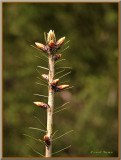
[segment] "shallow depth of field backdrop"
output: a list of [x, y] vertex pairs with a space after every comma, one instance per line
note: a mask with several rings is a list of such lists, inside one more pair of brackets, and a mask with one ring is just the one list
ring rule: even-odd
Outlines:
[[[57, 39], [66, 36], [66, 41], [70, 40], [69, 44], [70, 48], [62, 53], [62, 58], [66, 58], [68, 60], [58, 63], [57, 67], [64, 66], [73, 66], [72, 73], [61, 80], [61, 81], [70, 80], [69, 84], [74, 86], [74, 88], [61, 92], [55, 96], [55, 107], [58, 107], [67, 101], [71, 101], [66, 110], [54, 115], [54, 130], [59, 130], [55, 136], [58, 136], [72, 129], [75, 131], [58, 140], [53, 142], [53, 152], [72, 144], [71, 148], [52, 156], [59, 157], [107, 157], [118, 156], [118, 4], [116, 3], [3, 3], [3, 157], [37, 157], [38, 155], [31, 150], [26, 144], [30, 144], [34, 148], [43, 154], [45, 149], [43, 145], [27, 137], [23, 136], [24, 133], [28, 134], [34, 137], [42, 139], [44, 134], [38, 131], [28, 129], [28, 127], [37, 127], [43, 129], [41, 125], [33, 116], [38, 116], [46, 125], [46, 111], [39, 108], [33, 104], [33, 102], [39, 100], [47, 102], [47, 98], [42, 98], [32, 95], [35, 93], [43, 94], [47, 95], [47, 88], [34, 84], [38, 81], [36, 77], [40, 76], [36, 71], [36, 65], [42, 65], [47, 67], [47, 64], [40, 59], [35, 57], [35, 55], [41, 56], [41, 52], [31, 47], [30, 45], [37, 41], [38, 42], [45, 43], [43, 33], [53, 29], [55, 32]], [[40, 74], [47, 73], [45, 70], [39, 69]], [[63, 49], [67, 46], [66, 44]]]

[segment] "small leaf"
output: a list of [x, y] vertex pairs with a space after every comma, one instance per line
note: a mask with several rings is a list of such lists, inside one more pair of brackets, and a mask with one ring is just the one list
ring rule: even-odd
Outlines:
[[65, 74], [59, 77], [59, 79], [60, 79], [66, 76], [71, 73], [71, 72], [72, 71], [68, 72]]
[[47, 132], [46, 131], [38, 128], [30, 127], [29, 128], [29, 129], [38, 130], [43, 132]]
[[56, 73], [55, 76], [56, 76], [61, 73], [65, 71], [65, 70], [66, 69], [62, 70]]
[[38, 120], [41, 125], [46, 129], [45, 125], [42, 123], [38, 117], [34, 116], [34, 118]]
[[70, 145], [66, 147], [53, 153], [52, 152], [52, 156], [54, 154], [56, 154], [66, 149], [71, 147], [71, 145]]
[[34, 55], [35, 57], [40, 59], [46, 62], [47, 64], [47, 61], [40, 57], [36, 55]]
[[48, 96], [37, 94], [32, 94], [34, 95], [42, 97], [40, 96], [44, 97], [47, 97], [48, 99]]
[[38, 67], [46, 70], [50, 70], [48, 68], [41, 66], [37, 66]]
[[36, 153], [43, 157], [46, 157], [43, 155], [39, 152], [34, 149], [31, 145], [27, 144], [26, 145], [28, 146]]
[[65, 59], [60, 59], [62, 60], [57, 60], [59, 61], [55, 62], [55, 65], [60, 62], [63, 61], [67, 60]]
[[62, 109], [61, 109], [53, 113], [54, 114], [55, 114], [68, 108], [64, 108]]
[[59, 52], [61, 53], [68, 49], [70, 47], [68, 46], [63, 50]]
[[58, 139], [68, 134], [74, 130], [71, 130], [67, 132], [58, 137], [54, 139], [53, 140], [53, 141]]
[[52, 134], [52, 139], [56, 133], [59, 131], [57, 130]]
[[46, 43], [47, 41], [46, 32], [44, 32], [44, 37]]
[[38, 139], [35, 138], [29, 135], [25, 134], [23, 134], [23, 135], [35, 140], [36, 141], [41, 142], [39, 143], [44, 144], [44, 142], [42, 140]]
[[58, 107], [55, 109], [53, 110], [57, 110], [61, 108], [67, 104], [71, 103], [69, 102], [71, 101], [64, 103], [64, 104], [59, 107]]

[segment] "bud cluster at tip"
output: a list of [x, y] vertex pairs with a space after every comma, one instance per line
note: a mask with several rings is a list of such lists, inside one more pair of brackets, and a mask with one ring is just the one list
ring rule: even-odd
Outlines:
[[[38, 42], [35, 42], [35, 45], [40, 49], [45, 52], [49, 55], [52, 55], [53, 56], [53, 60], [56, 61], [61, 58], [62, 54], [55, 54], [60, 48], [64, 42], [65, 41], [65, 37], [60, 38], [56, 43], [56, 37], [54, 31], [50, 30], [47, 34], [46, 45], [43, 44]], [[65, 84], [61, 85], [58, 86], [59, 80], [60, 79], [54, 79], [50, 84], [52, 88], [54, 91], [55, 92], [60, 92], [60, 91], [65, 89], [70, 86]], [[49, 108], [51, 107], [47, 104], [43, 102], [32, 102], [36, 105], [41, 108], [46, 109], [49, 107]], [[42, 74], [43, 79], [47, 80], [48, 82], [49, 80], [49, 75], [45, 74]]]
[[47, 44], [50, 44], [48, 43], [53, 42], [55, 44], [56, 43], [56, 39], [55, 35], [54, 30], [52, 31], [51, 29], [47, 34]]
[[[35, 45], [40, 49], [45, 52], [49, 54], [53, 54], [53, 52], [57, 52], [60, 48], [64, 42], [65, 41], [65, 37], [60, 38], [56, 43], [56, 37], [53, 29], [53, 32], [51, 29], [47, 34], [47, 36], [46, 45], [43, 44], [38, 42], [35, 42]], [[54, 59], [56, 60], [61, 57], [57, 56], [59, 57]]]

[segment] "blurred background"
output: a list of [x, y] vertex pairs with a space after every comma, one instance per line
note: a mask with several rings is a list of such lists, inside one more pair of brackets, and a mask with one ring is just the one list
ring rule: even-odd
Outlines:
[[[37, 154], [25, 144], [28, 144], [44, 155], [45, 147], [40, 143], [30, 138], [23, 135], [23, 134], [27, 134], [33, 137], [43, 139], [44, 132], [28, 129], [28, 127], [44, 128], [35, 117], [38, 117], [46, 126], [46, 111], [36, 107], [32, 102], [41, 100], [39, 101], [47, 102], [47, 98], [35, 96], [35, 93], [48, 95], [47, 87], [34, 84], [41, 81], [36, 77], [41, 77], [41, 74], [48, 73], [46, 70], [40, 69], [36, 70], [38, 65], [48, 67], [47, 59], [42, 56], [42, 52], [31, 46], [37, 41], [45, 44], [43, 32], [49, 32], [50, 29], [55, 30], [56, 38], [58, 39], [64, 36], [66, 37], [65, 43], [69, 40], [71, 41], [64, 45], [58, 53], [62, 53], [62, 58], [67, 60], [57, 63], [55, 67], [72, 67], [72, 73], [60, 79], [60, 84], [64, 81], [71, 86], [75, 86], [73, 88], [63, 91], [55, 95], [55, 109], [65, 103], [70, 101], [70, 103], [66, 105], [67, 109], [61, 112], [54, 114], [54, 125], [53, 132], [57, 130], [59, 131], [55, 134], [55, 138], [71, 130], [75, 130], [73, 132], [53, 142], [53, 153], [69, 145], [73, 146], [52, 156], [55, 157], [114, 157], [118, 156], [118, 3], [3, 3], [3, 157], [37, 157], [41, 156]], [[70, 71], [68, 68], [62, 73], [61, 73], [54, 77], [57, 78]], [[62, 50], [69, 46], [68, 50]], [[63, 69], [57, 70], [56, 68], [56, 73]]]

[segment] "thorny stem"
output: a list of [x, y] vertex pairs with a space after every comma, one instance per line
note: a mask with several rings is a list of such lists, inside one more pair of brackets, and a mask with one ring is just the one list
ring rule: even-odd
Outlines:
[[[59, 79], [69, 74], [70, 72], [67, 73], [57, 79], [54, 80], [54, 63], [56, 64], [61, 61], [65, 59], [55, 62], [57, 60], [61, 57], [61, 54], [55, 54], [61, 47], [65, 39], [65, 37], [60, 38], [56, 43], [56, 39], [54, 31], [50, 30], [48, 34], [47, 32], [47, 36], [46, 38], [46, 33], [44, 33], [45, 41], [46, 41], [46, 45], [41, 44], [43, 43], [35, 42], [35, 44], [37, 47], [37, 49], [41, 50], [47, 53], [47, 55], [45, 55], [43, 54], [44, 57], [48, 58], [49, 63], [48, 68], [41, 66], [36, 66], [42, 69], [50, 71], [48, 75], [44, 74], [42, 76], [44, 79], [48, 81], [48, 96], [37, 94], [33, 94], [38, 96], [47, 97], [48, 99], [48, 104], [47, 104], [43, 102], [34, 102], [38, 107], [43, 108], [47, 110], [47, 127], [43, 127], [46, 128], [46, 134], [44, 137], [44, 141], [42, 141], [39, 139], [32, 138], [40, 142], [46, 146], [45, 158], [46, 157], [51, 157], [52, 155], [52, 141], [53, 135], [57, 132], [53, 133], [53, 123], [54, 99], [54, 92], [58, 92], [62, 90], [67, 88], [70, 85], [65, 85], [65, 84], [57, 86]], [[59, 69], [63, 68], [63, 71], [59, 71], [56, 75], [64, 71], [66, 70], [64, 69], [72, 69], [69, 67], [57, 67], [59, 68], [55, 68], [55, 69]], [[34, 129], [43, 131], [42, 129], [36, 128], [31, 127], [30, 129]], [[67, 148], [66, 146], [66, 148], [59, 150], [53, 154], [58, 153], [63, 150]], [[66, 134], [68, 133], [66, 133], [54, 139], [53, 140], [60, 138]], [[46, 85], [45, 82], [41, 81], [44, 83], [36, 83], [42, 85]], [[61, 111], [66, 108], [64, 108], [62, 109], [58, 110], [54, 113], [56, 113]], [[62, 52], [68, 48], [67, 46]], [[43, 60], [42, 57], [41, 59]], [[39, 72], [38, 69], [37, 71]], [[36, 48], [35, 46], [34, 48]], [[31, 137], [30, 135], [29, 137]]]
[[54, 90], [52, 88], [51, 84], [53, 80], [54, 76], [54, 60], [52, 55], [49, 55], [48, 59], [49, 57], [49, 79], [48, 84], [49, 82], [48, 87], [48, 105], [50, 106], [50, 110], [48, 107], [47, 114], [47, 134], [49, 138], [50, 136], [50, 142], [51, 142], [49, 146], [47, 147], [46, 145], [46, 152], [45, 157], [51, 157], [52, 153], [52, 135], [51, 137], [52, 133], [53, 118], [54, 102]]

